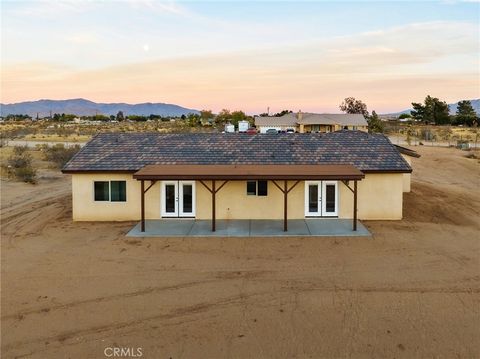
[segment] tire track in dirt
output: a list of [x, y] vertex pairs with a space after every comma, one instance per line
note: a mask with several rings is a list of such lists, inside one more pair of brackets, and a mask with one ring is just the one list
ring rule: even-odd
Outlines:
[[61, 310], [70, 309], [70, 308], [87, 304], [98, 303], [127, 298], [156, 293], [164, 291], [182, 289], [213, 282], [218, 282], [219, 280], [211, 279], [213, 280], [207, 280], [184, 283], [176, 285], [159, 287], [150, 287], [137, 291], [108, 296], [94, 298], [62, 304], [22, 311], [12, 314], [6, 315], [1, 317], [2, 320], [24, 317], [33, 314], [37, 314], [54, 311], [55, 310]]
[[[205, 302], [175, 309], [167, 313], [158, 314], [133, 320], [116, 323], [90, 327], [83, 329], [67, 331], [53, 336], [38, 337], [31, 340], [13, 342], [2, 346], [3, 351], [6, 352], [19, 348], [30, 347], [33, 345], [42, 345], [47, 342], [51, 344], [55, 342], [59, 343], [63, 345], [70, 339], [76, 338], [73, 344], [77, 344], [88, 341], [88, 335], [95, 335], [120, 330], [134, 326], [142, 325], [149, 321], [156, 320], [166, 320], [203, 313], [213, 309], [217, 309], [243, 303], [246, 298], [258, 297], [273, 293], [270, 291], [256, 292], [258, 293], [236, 295], [209, 302]], [[31, 353], [35, 353], [34, 349]]]
[[215, 272], [215, 279], [200, 280], [174, 285], [158, 287], [148, 287], [141, 290], [131, 292], [108, 296], [99, 297], [66, 303], [53, 306], [30, 309], [7, 315], [1, 316], [2, 320], [8, 319], [23, 318], [28, 315], [50, 312], [56, 310], [62, 310], [71, 308], [82, 305], [94, 303], [98, 303], [144, 295], [152, 294], [164, 291], [183, 289], [205, 284], [238, 279], [250, 279], [271, 272], [267, 271], [222, 271], [218, 272]]
[[47, 225], [51, 224], [60, 219], [65, 217], [70, 211], [70, 194], [64, 194], [48, 201], [42, 200], [38, 200], [12, 209], [8, 208], [1, 211], [0, 213], [2, 220], [2, 235], [8, 237], [10, 242], [13, 236], [16, 238], [31, 235], [37, 235], [41, 233]]

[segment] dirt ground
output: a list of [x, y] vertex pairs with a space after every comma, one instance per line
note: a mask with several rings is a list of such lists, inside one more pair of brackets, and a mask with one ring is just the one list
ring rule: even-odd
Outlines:
[[416, 147], [423, 157], [415, 159], [412, 192], [404, 196], [404, 221], [365, 222], [374, 238], [184, 238], [129, 240], [124, 236], [134, 223], [72, 223], [69, 178], [57, 173], [40, 180], [38, 186], [2, 181], [1, 294], [1, 358], [106, 358], [104, 348], [124, 347], [147, 358], [480, 358], [480, 246], [479, 241], [480, 173], [478, 160], [464, 158], [465, 152], [453, 149]]

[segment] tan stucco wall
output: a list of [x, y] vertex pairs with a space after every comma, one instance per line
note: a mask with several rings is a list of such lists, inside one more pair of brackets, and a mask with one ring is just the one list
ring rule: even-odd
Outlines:
[[[131, 175], [111, 174], [74, 174], [72, 178], [73, 208], [73, 219], [77, 221], [117, 221], [140, 220], [140, 182], [133, 179]], [[283, 219], [283, 195], [271, 181], [268, 185], [268, 196], [246, 196], [246, 181], [230, 181], [217, 193], [216, 204], [216, 215], [218, 219]], [[358, 182], [358, 219], [402, 219], [402, 193], [404, 182], [403, 174], [367, 174], [365, 179]], [[94, 202], [93, 197], [93, 184], [95, 180], [101, 181], [116, 180], [127, 180], [127, 202]], [[305, 206], [304, 182], [300, 182], [288, 195], [288, 218], [293, 219], [304, 218]], [[211, 194], [197, 180], [196, 187], [196, 219], [211, 219]], [[145, 207], [147, 219], [153, 219], [160, 218], [160, 182], [158, 182], [146, 193]], [[339, 196], [339, 218], [353, 218], [353, 194], [340, 180], [338, 184]], [[151, 183], [146, 180], [146, 188]], [[353, 189], [353, 181], [349, 184]], [[295, 182], [288, 182], [290, 186]], [[209, 181], [205, 182], [210, 185]]]
[[[141, 218], [141, 207], [140, 203], [141, 199], [140, 195], [141, 191], [140, 182], [132, 178], [132, 175], [126, 174], [74, 174], [72, 177], [72, 200], [73, 220], [78, 221], [115, 221], [138, 220]], [[127, 195], [127, 202], [95, 202], [94, 199], [93, 181], [110, 181], [112, 180], [123, 180], [127, 181], [126, 187]], [[147, 218], [159, 218], [160, 208], [159, 181], [146, 193], [145, 213]], [[147, 181], [145, 187], [149, 186], [151, 182]]]
[[[358, 182], [358, 199], [357, 203], [359, 219], [377, 220], [395, 220], [402, 219], [403, 189], [403, 174], [367, 174], [364, 180]], [[353, 194], [341, 181], [339, 184], [339, 218], [352, 218], [353, 214]], [[349, 185], [353, 188], [353, 183], [351, 180]]]
[[[268, 183], [268, 196], [250, 196], [246, 195], [246, 181], [230, 181], [217, 193], [216, 202], [216, 215], [218, 219], [283, 219], [283, 207], [284, 199], [283, 194], [270, 180]], [[287, 209], [289, 218], [304, 218], [304, 183], [300, 182], [288, 195], [288, 204]], [[211, 207], [211, 194], [202, 185], [197, 183], [197, 218], [202, 219], [210, 219], [212, 214]], [[290, 188], [295, 182], [288, 182]], [[276, 182], [283, 186], [283, 181]]]
[[[410, 173], [406, 173], [404, 174], [403, 175], [403, 192], [410, 192], [411, 190], [411, 175]], [[402, 154], [402, 156], [407, 162], [411, 167], [412, 165], [412, 161], [411, 157], [406, 155]]]

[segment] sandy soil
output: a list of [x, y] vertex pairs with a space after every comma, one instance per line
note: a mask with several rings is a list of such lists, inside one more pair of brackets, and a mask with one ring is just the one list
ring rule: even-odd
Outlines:
[[37, 186], [2, 181], [1, 296], [2, 358], [105, 358], [104, 349], [108, 347], [141, 348], [145, 358], [480, 358], [480, 279], [479, 210], [480, 204], [478, 160], [463, 158], [465, 153], [454, 149], [417, 147], [423, 156], [415, 161], [413, 192], [405, 196], [405, 220], [392, 222], [366, 222], [375, 238], [339, 238], [201, 239], [197, 238], [128, 240], [123, 236], [134, 223], [71, 223], [69, 177], [43, 178]]

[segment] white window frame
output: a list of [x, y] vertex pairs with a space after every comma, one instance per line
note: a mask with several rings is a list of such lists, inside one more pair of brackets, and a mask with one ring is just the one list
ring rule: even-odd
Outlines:
[[[92, 199], [94, 203], [110, 203], [117, 204], [115, 203], [123, 204], [127, 203], [128, 199], [127, 191], [128, 183], [128, 181], [124, 180], [93, 180], [92, 185]], [[114, 181], [122, 181], [126, 182], [125, 190], [126, 192], [126, 197], [127, 199], [124, 201], [112, 201], [111, 198], [111, 182]], [[95, 182], [108, 182], [108, 200], [101, 201], [99, 200], [95, 200]]]

